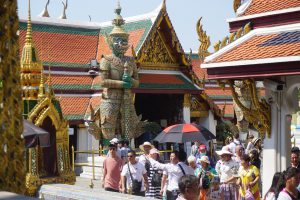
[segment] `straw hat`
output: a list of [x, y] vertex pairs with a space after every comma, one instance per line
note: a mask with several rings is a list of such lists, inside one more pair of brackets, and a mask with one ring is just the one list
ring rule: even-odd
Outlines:
[[230, 156], [234, 155], [232, 153], [227, 146], [223, 146], [221, 151], [216, 151], [216, 153], [220, 156], [225, 154], [228, 155], [232, 155]]
[[199, 161], [201, 162], [201, 161], [206, 163], [209, 164], [210, 164], [210, 162], [208, 156], [202, 156]]
[[262, 140], [259, 138], [253, 138], [252, 141], [253, 145], [256, 145], [258, 141]]
[[151, 149], [155, 147], [149, 142], [147, 141], [145, 142], [141, 145], [139, 147], [143, 152], [144, 150], [144, 146], [151, 146]]

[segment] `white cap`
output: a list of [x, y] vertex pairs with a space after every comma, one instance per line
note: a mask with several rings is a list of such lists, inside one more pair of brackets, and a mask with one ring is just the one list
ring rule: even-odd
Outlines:
[[112, 138], [114, 139], [110, 140], [110, 143], [113, 144], [119, 143], [119, 140], [116, 138]]

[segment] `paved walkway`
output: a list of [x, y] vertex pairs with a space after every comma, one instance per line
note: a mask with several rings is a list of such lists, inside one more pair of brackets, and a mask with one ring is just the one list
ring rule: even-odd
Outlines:
[[47, 200], [51, 200], [55, 199], [66, 200], [72, 199], [73, 200], [113, 200], [142, 200], [147, 198], [113, 192], [108, 192], [104, 190], [101, 186], [101, 180], [93, 180], [94, 187], [92, 188], [89, 186], [92, 180], [79, 177], [76, 177], [76, 185], [58, 184], [50, 184], [42, 186], [39, 192], [39, 198]]
[[0, 191], [0, 200], [33, 200], [37, 198], [33, 198], [25, 196], [24, 196], [9, 192], [4, 191]]

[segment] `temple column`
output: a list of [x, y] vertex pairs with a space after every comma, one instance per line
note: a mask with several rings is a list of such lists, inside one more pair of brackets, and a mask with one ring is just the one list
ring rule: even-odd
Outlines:
[[273, 85], [267, 84], [266, 91], [266, 99], [268, 99], [271, 105], [271, 137], [264, 140], [263, 161], [262, 182], [263, 180], [263, 194], [265, 194], [271, 185], [273, 175], [277, 172], [281, 172], [287, 168], [290, 164], [291, 138], [291, 114], [298, 110], [299, 106], [298, 101], [298, 88], [300, 87], [299, 76], [292, 77], [286, 77], [285, 81], [285, 85], [279, 88], [279, 84], [274, 81]]
[[[191, 103], [190, 98], [191, 100], [191, 95], [189, 94], [184, 94], [183, 109], [183, 122], [186, 123], [190, 123], [190, 119], [191, 113], [190, 109]], [[191, 142], [188, 142], [184, 144], [187, 155], [190, 155], [191, 149]]]

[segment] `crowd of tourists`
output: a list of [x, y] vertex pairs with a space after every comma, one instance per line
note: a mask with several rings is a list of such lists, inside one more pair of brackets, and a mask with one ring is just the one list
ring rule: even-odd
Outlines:
[[127, 141], [119, 142], [116, 138], [111, 141], [108, 154], [103, 166], [104, 171], [102, 187], [108, 191], [125, 193], [140, 196], [144, 196], [151, 199], [182, 200], [258, 200], [262, 199], [267, 200], [293, 200], [300, 199], [300, 195], [298, 189], [300, 181], [300, 163], [299, 158], [300, 152], [298, 147], [292, 148], [291, 155], [291, 165], [285, 172], [279, 172], [274, 175], [272, 184], [266, 195], [262, 197], [261, 188], [262, 187], [260, 170], [261, 166], [261, 139], [252, 137], [249, 137], [249, 141], [245, 146], [239, 139], [239, 133], [232, 137], [226, 138], [226, 145], [219, 151], [214, 152], [218, 155], [216, 160], [213, 152], [205, 145], [196, 140], [191, 148], [191, 153], [188, 157], [184, 150], [170, 152], [170, 163], [164, 163], [160, 161], [160, 152], [149, 142], [144, 142], [140, 147], [142, 154], [138, 156], [135, 151], [130, 149]]

